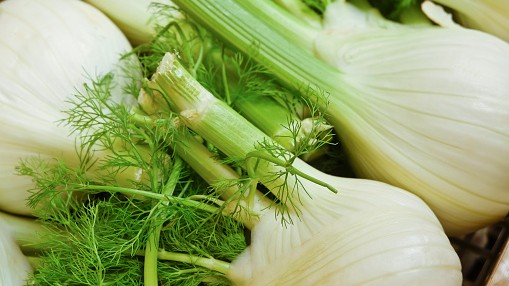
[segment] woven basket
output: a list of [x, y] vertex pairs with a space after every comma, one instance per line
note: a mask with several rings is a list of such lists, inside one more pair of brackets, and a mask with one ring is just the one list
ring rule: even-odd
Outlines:
[[464, 281], [463, 286], [509, 286], [509, 245], [508, 241], [509, 235], [509, 217], [504, 220], [492, 226], [480, 230], [474, 233], [461, 237], [451, 237], [450, 239], [458, 254], [462, 262]]

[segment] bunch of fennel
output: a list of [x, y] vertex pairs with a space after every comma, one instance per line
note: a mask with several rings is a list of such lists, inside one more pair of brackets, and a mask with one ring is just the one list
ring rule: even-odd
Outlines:
[[[244, 165], [250, 177], [244, 179], [239, 193], [223, 191], [224, 203], [203, 194], [188, 195], [192, 188], [176, 188], [174, 173], [179, 173], [178, 167], [166, 165], [161, 157], [139, 161], [139, 165], [148, 168], [151, 179], [147, 185], [138, 185], [137, 189], [112, 186], [88, 177], [79, 170], [74, 171], [62, 165], [51, 171], [33, 172], [42, 165], [39, 160], [25, 162], [24, 169], [40, 183], [40, 191], [33, 198], [34, 203], [49, 203], [54, 208], [44, 208], [49, 223], [56, 221], [68, 231], [70, 241], [55, 240], [51, 245], [52, 254], [43, 260], [54, 268], [50, 271], [46, 266], [35, 273], [35, 280], [42, 282], [49, 278], [81, 283], [87, 281], [118, 283], [122, 281], [141, 281], [140, 269], [145, 268], [144, 285], [156, 285], [157, 281], [184, 282], [179, 279], [193, 273], [204, 272], [199, 281], [190, 280], [188, 285], [201, 282], [217, 283], [221, 273], [237, 285], [307, 285], [312, 284], [333, 285], [339, 281], [349, 284], [371, 281], [375, 285], [414, 283], [445, 285], [461, 285], [461, 276], [459, 260], [433, 213], [419, 198], [400, 189], [375, 181], [339, 178], [323, 174], [295, 157], [289, 165], [279, 163], [289, 154], [222, 102], [203, 89], [184, 68], [169, 54], [149, 85], [147, 92], [163, 92], [174, 111], [180, 111], [179, 119], [230, 156], [247, 158]], [[201, 175], [208, 181], [235, 178], [235, 172], [218, 167], [209, 153], [195, 147], [186, 135], [168, 130], [176, 120], [166, 114], [148, 116], [139, 111], [129, 114], [126, 107], [111, 110], [112, 116], [98, 122], [106, 132], [83, 133], [106, 139], [109, 133], [119, 137], [130, 136], [134, 142], [147, 144], [155, 155], [162, 149], [171, 147]], [[252, 232], [250, 246], [230, 263], [216, 254], [195, 249], [196, 245], [209, 245], [212, 238], [216, 239], [223, 229], [203, 220], [196, 225], [184, 218], [184, 228], [180, 227], [180, 214], [185, 206], [192, 207], [186, 216], [195, 215], [200, 211], [217, 212], [217, 207], [197, 202], [197, 199], [219, 203], [223, 212], [243, 222]], [[90, 106], [99, 106], [108, 96], [91, 93], [91, 98], [81, 95], [72, 110], [79, 115]], [[62, 192], [103, 195], [70, 208]], [[281, 205], [268, 201], [254, 189], [259, 183], [264, 184], [278, 199]], [[75, 130], [82, 131], [89, 127], [87, 118], [69, 117], [69, 123]], [[378, 267], [368, 278], [362, 270], [387, 260], [395, 261], [394, 267]], [[149, 200], [137, 201], [118, 194], [144, 196]], [[292, 271], [309, 266], [311, 271], [296, 275]], [[210, 231], [209, 235], [194, 240], [194, 234]], [[193, 248], [179, 247], [192, 238]], [[144, 255], [144, 264], [135, 263], [137, 255]], [[234, 229], [234, 225], [227, 224], [223, 230]], [[102, 88], [93, 91], [100, 93], [110, 89]], [[177, 267], [177, 274], [167, 267]], [[118, 162], [120, 158], [112, 158], [111, 162]]]
[[[299, 221], [304, 214], [299, 211], [300, 207], [313, 205], [317, 204], [320, 205], [324, 204], [325, 206], [330, 201], [327, 196], [317, 195], [319, 193], [326, 193], [317, 190], [316, 195], [313, 191], [313, 195], [323, 199], [317, 199], [316, 203], [309, 203], [314, 199], [304, 199], [299, 203], [299, 199], [303, 198], [297, 194], [292, 194], [297, 197], [297, 200], [291, 198], [290, 199], [285, 206], [290, 206], [290, 209], [282, 208], [284, 209], [279, 211], [273, 209], [263, 214], [262, 217], [261, 222], [255, 225], [256, 232], [253, 232], [253, 241], [256, 237], [259, 243], [253, 243], [251, 247], [245, 253], [242, 257], [233, 264], [229, 270], [227, 270], [232, 280], [240, 284], [249, 281], [248, 283], [258, 283], [262, 284], [267, 282], [263, 279], [271, 280], [273, 284], [275, 280], [281, 283], [286, 283], [289, 285], [295, 285], [297, 282], [290, 280], [284, 281], [285, 277], [281, 277], [281, 272], [284, 273], [293, 271], [299, 265], [286, 265], [283, 263], [279, 263], [280, 259], [284, 261], [290, 257], [303, 257], [312, 256], [308, 253], [316, 252], [317, 248], [324, 243], [329, 243], [335, 246], [342, 246], [338, 241], [342, 242], [346, 239], [350, 238], [356, 240], [352, 237], [361, 233], [356, 231], [351, 233], [347, 230], [350, 230], [349, 226], [352, 226], [352, 229], [356, 229], [359, 223], [361, 230], [364, 228], [370, 230], [374, 227], [369, 219], [363, 220], [356, 216], [350, 217], [351, 221], [349, 219], [341, 220], [342, 224], [338, 228], [343, 229], [342, 226], [346, 227], [344, 236], [338, 236], [336, 230], [320, 232], [319, 233], [324, 236], [319, 236], [319, 238], [307, 240], [310, 242], [303, 244], [300, 251], [291, 252], [281, 246], [282, 251], [276, 255], [266, 255], [258, 250], [265, 249], [276, 244], [278, 248], [281, 244], [286, 245], [286, 243], [280, 243], [280, 240], [276, 239], [275, 241], [269, 238], [267, 240], [267, 233], [274, 233], [273, 231], [274, 225], [278, 222], [280, 222], [277, 215], [281, 215], [281, 211], [285, 214], [287, 219], [294, 222]], [[429, 218], [433, 217], [429, 210], [419, 200], [412, 196], [406, 194], [399, 198], [400, 190], [395, 189], [393, 201], [389, 200], [385, 202], [378, 201], [374, 202], [365, 198], [358, 200], [350, 199], [360, 204], [363, 202], [367, 204], [366, 208], [370, 208], [374, 206], [383, 209], [388, 206], [395, 209], [388, 212], [385, 217], [381, 217], [381, 223], [387, 223], [387, 218], [396, 220], [402, 214], [406, 213], [410, 207], [418, 209], [420, 214], [425, 218]], [[246, 166], [250, 167], [254, 159], [259, 167], [255, 168], [255, 174], [252, 174], [254, 180], [261, 180], [269, 185], [270, 183], [265, 182], [265, 173], [280, 172], [278, 165], [282, 165], [272, 155], [268, 157], [262, 156], [256, 149], [255, 153], [241, 154], [251, 158], [251, 159], [246, 160], [251, 162], [246, 163]], [[432, 219], [424, 219], [423, 225], [428, 225], [431, 232], [430, 237], [436, 238], [440, 245], [445, 246], [446, 253], [450, 254], [450, 246], [444, 242], [444, 236], [436, 221]], [[456, 269], [447, 271], [445, 272], [448, 273], [451, 283], [459, 283], [460, 278], [458, 276], [458, 264], [454, 255], [450, 255], [447, 259], [444, 255], [444, 260], [437, 264], [442, 265], [449, 265], [454, 267]], [[315, 188], [314, 183], [321, 182], [334, 181], [327, 176], [323, 176], [323, 174], [315, 173], [305, 167], [305, 171], [310, 175], [310, 178], [313, 183], [309, 183], [304, 184], [303, 189], [311, 189]], [[300, 279], [300, 281], [304, 285], [318, 281], [324, 282], [326, 278], [316, 275], [310, 275], [309, 280], [303, 280], [301, 276], [293, 276], [289, 275], [287, 276], [293, 279]], [[335, 274], [339, 277], [342, 275], [348, 275], [349, 271], [356, 272], [358, 271], [349, 269], [336, 274], [336, 267], [341, 267], [342, 260], [338, 259], [333, 261], [338, 264], [331, 265], [328, 271]], [[281, 236], [285, 236], [289, 233], [296, 233], [294, 232], [302, 233], [302, 229], [307, 227], [296, 226], [287, 232], [285, 230]], [[410, 218], [406, 222], [402, 224], [406, 226], [408, 221], [408, 225], [414, 225], [418, 220], [414, 218], [415, 213], [413, 212], [408, 214]], [[378, 188], [384, 189], [384, 194], [386, 192], [391, 193], [385, 189], [393, 189], [394, 188], [381, 184], [375, 183], [375, 187]], [[396, 227], [393, 228], [389, 227], [384, 230], [378, 230], [382, 233], [390, 232], [388, 233], [396, 232]], [[333, 210], [330, 214], [327, 210], [323, 217], [331, 216], [334, 218], [339, 214]], [[305, 225], [310, 224], [308, 220], [310, 216], [305, 212], [306, 216], [302, 223], [297, 223], [300, 225]], [[233, 146], [239, 142], [233, 142], [236, 140], [231, 140], [231, 141], [223, 144], [230, 144], [230, 147], [222, 147], [225, 148], [240, 148]], [[270, 275], [263, 276], [259, 274], [264, 272], [266, 267], [273, 271]], [[292, 172], [298, 172], [296, 170], [301, 170], [302, 165], [299, 160], [293, 161], [298, 167]], [[184, 118], [188, 115], [192, 115], [191, 118], [196, 114], [192, 109], [190, 113], [188, 109], [187, 111], [183, 112]], [[267, 169], [264, 170], [266, 161], [277, 162], [276, 166], [269, 164]], [[338, 183], [338, 186], [344, 187], [348, 190], [349, 185], [344, 180], [343, 185]], [[391, 281], [389, 283], [405, 283], [401, 282], [406, 278], [398, 277], [397, 282]], [[224, 140], [214, 139], [212, 136], [211, 140], [216, 144], [217, 140], [222, 142]], [[302, 241], [298, 241], [290, 245], [296, 245], [300, 246]], [[197, 261], [190, 259], [185, 260], [191, 263], [197, 263]], [[432, 281], [422, 280], [422, 283], [435, 283]], [[291, 168], [287, 165], [281, 173], [287, 173], [286, 168]], [[240, 271], [244, 269], [250, 269], [250, 272], [247, 273]], [[165, 252], [159, 252], [160, 258], [164, 256]], [[415, 279], [415, 275], [409, 278], [411, 282]], [[292, 208], [292, 201], [297, 202], [297, 204]], [[177, 68], [176, 72], [178, 78], [180, 73]], [[157, 197], [162, 201], [164, 201], [163, 197], [159, 196]], [[345, 205], [349, 205], [351, 201], [347, 200]], [[383, 192], [378, 190], [372, 193], [375, 197], [374, 193]], [[374, 277], [381, 274], [379, 273], [373, 273]], [[283, 195], [285, 194], [280, 194], [282, 198], [289, 198]], [[353, 247], [353, 244], [348, 244], [348, 240], [345, 244]], [[432, 256], [437, 254], [430, 252], [428, 254]], [[267, 267], [267, 261], [271, 262], [269, 267]], [[366, 212], [367, 216], [371, 218], [370, 213]], [[433, 276], [429, 275], [426, 277], [433, 279]], [[308, 211], [312, 213], [315, 212], [315, 209]], [[361, 250], [357, 254], [362, 253], [366, 250]], [[358, 210], [363, 211], [364, 210], [361, 206]], [[375, 212], [371, 215], [377, 215], [379, 212]], [[270, 190], [277, 191], [277, 187]], [[297, 263], [306, 262], [298, 260]], [[261, 140], [267, 142], [268, 139], [263, 139]], [[365, 245], [369, 245], [369, 241], [367, 241]], [[277, 268], [274, 266], [280, 266], [283, 268]], [[185, 123], [192, 124], [187, 121], [185, 120]], [[105, 187], [102, 189], [106, 190], [109, 188]], [[367, 265], [371, 265], [369, 263], [360, 265]], [[360, 257], [356, 255], [353, 257], [357, 258]], [[393, 242], [388, 242], [387, 246]], [[425, 247], [425, 251], [430, 249]], [[403, 197], [407, 197], [408, 199], [403, 199]], [[376, 233], [376, 227], [373, 233]], [[236, 151], [228, 151], [234, 153]], [[183, 257], [179, 256], [175, 255], [175, 257]], [[244, 266], [248, 264], [248, 268]], [[382, 281], [388, 283], [390, 281]], [[278, 232], [275, 232], [277, 237]], [[249, 129], [248, 130], [253, 131], [253, 129]], [[337, 187], [333, 189], [339, 189]], [[357, 188], [353, 187], [351, 188], [355, 189]], [[315, 266], [320, 264], [314, 264]], [[252, 149], [253, 145], [250, 146]], [[422, 275], [423, 272], [419, 273]]]
[[[164, 108], [180, 113], [180, 121], [230, 157], [245, 158], [242, 164], [249, 176], [248, 185], [241, 196], [245, 198], [241, 205], [258, 216], [258, 220], [247, 220], [246, 226], [251, 226], [251, 244], [229, 267], [223, 270], [234, 285], [333, 285], [339, 283], [350, 285], [369, 283], [373, 285], [403, 285], [407, 283], [422, 285], [460, 285], [462, 280], [459, 261], [435, 215], [422, 200], [408, 192], [380, 182], [366, 180], [340, 178], [325, 174], [308, 165], [275, 143], [241, 116], [202, 87], [182, 66], [172, 54], [167, 54], [152, 78], [147, 94], [161, 93], [169, 104]], [[258, 183], [263, 184], [277, 199], [280, 205], [268, 205], [255, 190]], [[390, 267], [381, 267], [382, 261], [393, 261]], [[374, 269], [376, 265], [376, 270], [367, 275], [363, 269]], [[183, 152], [182, 159], [187, 160], [189, 152]], [[191, 144], [186, 140], [182, 148]], [[437, 277], [430, 273], [440, 273]]]
[[[358, 176], [383, 181], [410, 191], [424, 199], [437, 215], [447, 232], [452, 235], [466, 233], [494, 223], [504, 217], [509, 211], [508, 181], [507, 177], [509, 146], [508, 103], [509, 85], [504, 72], [509, 66], [509, 44], [495, 37], [475, 30], [427, 26], [412, 27], [385, 20], [375, 9], [362, 10], [344, 1], [336, 1], [327, 6], [317, 28], [292, 15], [271, 1], [209, 1], [201, 0], [185, 1], [173, 1], [191, 16], [240, 50], [248, 53], [256, 44], [257, 52], [252, 55], [284, 83], [291, 87], [309, 85], [328, 94], [330, 103], [327, 107], [328, 120], [335, 128]], [[308, 95], [311, 100], [320, 98]]]
[[[75, 165], [79, 164], [76, 154], [76, 136], [70, 136], [70, 130], [58, 123], [66, 116], [63, 112], [69, 106], [68, 101], [72, 101], [73, 94], [86, 92], [82, 84], [100, 75], [116, 69], [116, 73], [120, 74], [120, 67], [116, 68], [121, 54], [130, 50], [131, 46], [124, 35], [111, 21], [95, 8], [80, 1], [48, 0], [11, 0], [0, 3], [0, 35], [2, 43], [0, 47], [0, 76], [2, 80], [0, 84], [0, 164], [0, 209], [19, 214], [32, 214], [32, 210], [26, 206], [26, 200], [29, 195], [25, 190], [30, 189], [33, 185], [29, 178], [16, 175], [15, 167], [21, 158], [26, 156], [37, 155], [43, 158], [54, 158]], [[142, 176], [138, 169], [127, 170], [118, 181], [127, 182]], [[89, 156], [91, 161], [99, 160], [109, 154], [100, 152], [99, 147], [93, 147], [97, 154], [86, 151], [79, 155], [84, 157]], [[134, 103], [133, 97], [120, 98], [121, 90], [116, 90], [113, 101], [124, 102], [129, 105]], [[99, 169], [90, 171], [98, 173]]]

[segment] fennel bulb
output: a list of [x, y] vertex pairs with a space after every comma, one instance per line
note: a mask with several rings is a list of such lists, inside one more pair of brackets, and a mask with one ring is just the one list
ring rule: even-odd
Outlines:
[[117, 26], [121, 29], [133, 45], [149, 42], [156, 34], [153, 21], [154, 14], [150, 12], [150, 5], [155, 1], [151, 0], [131, 0], [127, 1], [123, 0], [86, 0], [84, 1], [94, 6], [103, 12], [115, 22]]
[[[111, 71], [117, 63], [121, 53], [132, 49], [125, 37], [111, 21], [92, 6], [77, 0], [11, 0], [0, 3], [0, 36], [2, 44], [0, 46], [0, 79], [0, 134], [0, 209], [19, 214], [32, 214], [25, 201], [29, 194], [26, 190], [33, 188], [30, 178], [17, 176], [15, 169], [20, 159], [30, 156], [39, 156], [45, 158], [62, 158], [72, 165], [78, 163], [75, 146], [76, 140], [75, 136], [70, 136], [70, 129], [57, 122], [65, 117], [62, 111], [66, 109], [67, 102], [72, 95], [84, 91], [82, 84], [91, 77]], [[125, 101], [117, 95], [116, 101]], [[112, 94], [120, 94], [116, 90]]]
[[446, 6], [454, 11], [456, 20], [465, 27], [476, 29], [492, 34], [506, 41], [509, 41], [509, 1], [505, 0], [464, 0], [460, 1], [456, 0], [434, 0], [433, 2]]
[[436, 28], [414, 30], [403, 27], [386, 29], [371, 27], [342, 32], [342, 21], [328, 25], [328, 18], [339, 20], [331, 9], [325, 19], [325, 30], [316, 39], [316, 51], [318, 56], [345, 73], [341, 84], [345, 93], [340, 97], [331, 97], [330, 113], [335, 114], [329, 119], [344, 139], [344, 145], [349, 151], [354, 167], [360, 176], [384, 181], [413, 192], [425, 200], [438, 216], [449, 234], [466, 233], [491, 224], [503, 218], [509, 210], [509, 179], [506, 175], [509, 168], [509, 81], [504, 71], [509, 68], [509, 45], [498, 39], [473, 30]]
[[277, 144], [268, 146], [260, 143], [272, 142], [269, 138], [226, 104], [215, 97], [198, 83], [182, 66], [172, 54], [167, 54], [152, 79], [150, 87], [163, 93], [173, 111], [180, 113], [182, 122], [230, 157], [246, 158], [243, 165], [256, 185], [261, 182], [281, 203], [267, 208], [264, 201], [255, 199], [255, 193], [246, 194], [247, 199], [252, 196], [253, 201], [244, 205], [252, 210], [259, 210], [259, 221], [252, 222], [251, 245], [224, 271], [234, 285], [449, 285], [461, 285], [462, 278], [460, 262], [436, 216], [420, 198], [399, 188], [377, 181], [343, 178], [328, 175], [317, 170], [298, 158], [294, 158], [291, 164], [277, 162], [285, 159], [270, 152], [278, 148]]
[[0, 212], [0, 285], [4, 286], [19, 286], [26, 285], [29, 274], [32, 272], [32, 268], [27, 257], [22, 253], [20, 248], [15, 239], [15, 235], [13, 231], [14, 225], [11, 225], [7, 219], [8, 215]]
[[[315, 171], [314, 176], [332, 184], [340, 191], [336, 194], [305, 181], [304, 188], [310, 195], [300, 194], [301, 204], [298, 211], [291, 214], [293, 220], [292, 224], [281, 225], [280, 218], [271, 211], [264, 214], [252, 230], [251, 244], [230, 266], [228, 276], [235, 285], [431, 285], [461, 285], [462, 278], [460, 262], [439, 222], [431, 211], [421, 200], [407, 192], [375, 181], [329, 177]], [[310, 167], [301, 166], [307, 172], [312, 171]]]
[[[509, 81], [506, 74], [509, 67], [509, 44], [487, 33], [465, 29], [402, 25], [383, 19], [377, 11], [365, 11], [357, 9], [344, 1], [336, 1], [329, 5], [325, 13], [323, 28], [310, 31], [311, 27], [294, 29], [286, 19], [283, 26], [273, 19], [292, 16], [277, 11], [278, 7], [253, 1], [224, 0], [211, 2], [202, 0], [186, 1], [174, 0], [177, 5], [242, 51], [250, 51], [254, 42], [259, 50], [252, 56], [289, 86], [300, 86], [305, 82], [328, 94], [328, 119], [340, 137], [359, 176], [383, 181], [415, 193], [427, 202], [437, 215], [449, 235], [464, 234], [491, 224], [505, 217], [509, 210], [509, 180], [506, 174], [509, 169]], [[267, 17], [272, 13], [279, 17]]]

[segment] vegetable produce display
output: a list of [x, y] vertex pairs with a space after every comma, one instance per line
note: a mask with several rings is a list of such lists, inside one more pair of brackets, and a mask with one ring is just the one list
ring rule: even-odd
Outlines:
[[509, 110], [509, 83], [504, 72], [509, 66], [509, 47], [503, 21], [486, 21], [468, 6], [494, 9], [491, 1], [422, 1], [196, 0], [186, 1], [0, 0], [1, 67], [0, 104], [0, 285], [442, 285], [463, 285], [462, 261], [449, 237], [467, 234], [500, 221], [509, 212]]

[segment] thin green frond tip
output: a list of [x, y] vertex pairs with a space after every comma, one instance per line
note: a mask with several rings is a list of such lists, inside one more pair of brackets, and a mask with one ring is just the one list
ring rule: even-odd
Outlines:
[[[255, 158], [265, 160], [284, 168], [288, 173], [297, 176], [301, 177], [310, 181], [316, 184], [324, 187], [328, 189], [334, 193], [338, 193], [337, 189], [331, 185], [325, 182], [315, 178], [296, 168], [290, 162], [276, 157], [266, 152], [262, 151], [252, 151], [247, 154], [246, 159]], [[250, 172], [255, 172], [254, 170]]]
[[369, 2], [372, 6], [376, 8], [386, 17], [390, 19], [397, 19], [402, 12], [406, 9], [422, 1], [419, 0], [369, 0]]

